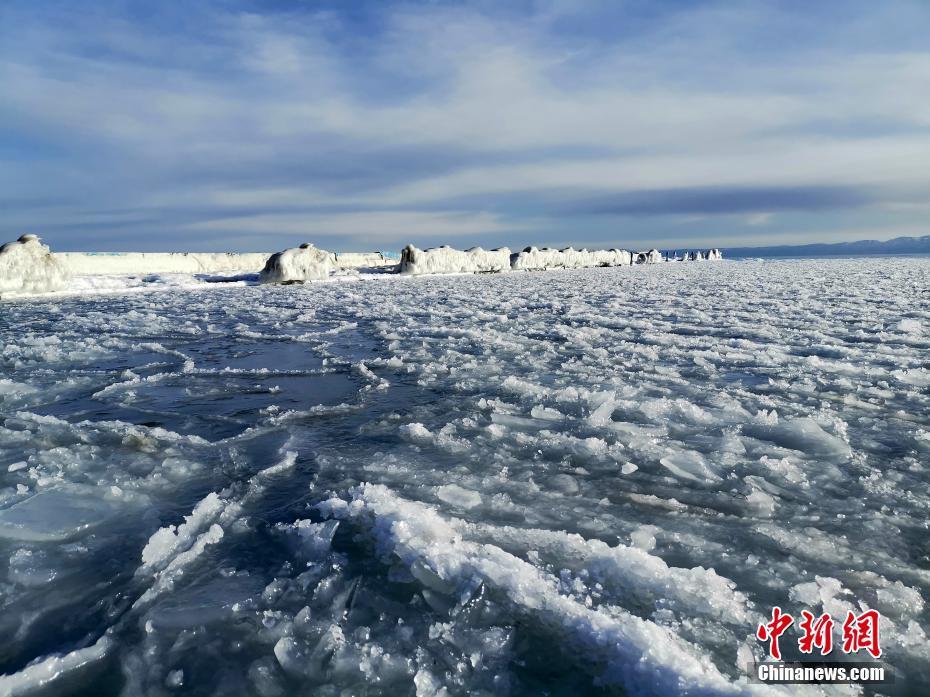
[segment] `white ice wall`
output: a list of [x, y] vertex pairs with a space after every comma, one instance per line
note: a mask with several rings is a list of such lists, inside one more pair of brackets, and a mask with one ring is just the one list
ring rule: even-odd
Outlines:
[[356, 253], [341, 253], [335, 253], [335, 265], [340, 268], [362, 268], [391, 266], [397, 264], [397, 259], [391, 259], [387, 258], [380, 252]]
[[528, 247], [522, 251], [513, 255], [511, 265], [514, 270], [539, 270], [555, 268], [564, 268], [568, 269], [604, 266], [617, 266], [630, 265], [632, 258], [631, 253], [625, 250], [603, 250], [589, 251], [585, 249], [575, 250], [571, 247], [560, 250], [547, 248]]
[[478, 273], [510, 271], [511, 251], [507, 248], [488, 250], [477, 247], [464, 251], [453, 249], [447, 246], [422, 250], [408, 244], [401, 253], [400, 272], [406, 274]]
[[[53, 254], [73, 275], [132, 275], [166, 273], [176, 273], [239, 274], [260, 272], [272, 252], [246, 253], [139, 253], [71, 252]], [[366, 253], [334, 253], [334, 266], [341, 268], [377, 267], [391, 265], [397, 262], [385, 258], [380, 252]]]
[[72, 252], [53, 254], [75, 275], [123, 275], [169, 273], [221, 273], [225, 274], [238, 273], [258, 273], [262, 268], [271, 253], [126, 253]]

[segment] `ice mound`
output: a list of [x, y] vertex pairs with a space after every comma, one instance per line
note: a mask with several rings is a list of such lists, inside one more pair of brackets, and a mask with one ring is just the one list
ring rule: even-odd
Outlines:
[[688, 261], [719, 260], [723, 258], [720, 250], [715, 248], [704, 251], [693, 251], [685, 252], [683, 256], [679, 258], [675, 252], [675, 260]]
[[401, 273], [413, 275], [424, 274], [455, 273], [491, 273], [509, 271], [511, 266], [511, 254], [508, 248], [485, 250], [480, 247], [474, 247], [465, 251], [456, 250], [446, 246], [421, 250], [411, 244], [402, 249], [400, 267]]
[[115, 512], [113, 505], [97, 498], [71, 494], [62, 490], [53, 489], [41, 492], [0, 511], [0, 538], [38, 542], [67, 540], [78, 536], [103, 522]]
[[317, 248], [308, 242], [297, 248], [292, 248], [273, 254], [267, 261], [259, 276], [260, 283], [290, 283], [324, 279], [330, 276], [335, 266], [335, 255], [329, 252]]
[[562, 268], [571, 269], [593, 267], [630, 265], [632, 261], [632, 255], [629, 251], [616, 249], [589, 251], [585, 249], [577, 250], [570, 247], [561, 250], [546, 248], [527, 247], [522, 251], [511, 256], [511, 265], [514, 270], [540, 270], [554, 268]]
[[48, 246], [43, 244], [36, 235], [27, 234], [22, 236], [16, 242], [10, 242], [0, 246], [0, 296], [8, 294], [27, 294], [47, 292], [64, 289], [70, 277], [68, 269], [51, 254]]
[[661, 252], [656, 249], [650, 249], [652, 250], [639, 252], [633, 254], [633, 263], [638, 264], [645, 264], [660, 263], [665, 260]]

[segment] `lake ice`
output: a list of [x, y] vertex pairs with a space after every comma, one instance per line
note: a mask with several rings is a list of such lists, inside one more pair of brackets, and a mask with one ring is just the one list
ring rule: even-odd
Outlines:
[[[773, 607], [840, 614], [874, 607], [882, 613], [882, 647], [897, 681], [880, 694], [921, 694], [930, 677], [927, 597], [930, 581], [930, 259], [742, 261], [446, 277], [375, 276], [297, 286], [202, 282], [192, 277], [83, 286], [87, 294], [3, 302], [0, 315], [0, 694], [213, 695], [858, 694], [850, 686], [763, 686], [746, 681], [746, 664], [765, 655], [754, 629]], [[787, 633], [781, 650], [797, 655]]]

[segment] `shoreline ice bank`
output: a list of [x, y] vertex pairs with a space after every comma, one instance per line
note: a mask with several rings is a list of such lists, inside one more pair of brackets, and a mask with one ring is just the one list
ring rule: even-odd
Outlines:
[[57, 259], [36, 235], [24, 234], [16, 241], [0, 245], [0, 296], [10, 295], [51, 292], [65, 288], [71, 276], [69, 269]]
[[515, 270], [542, 270], [552, 268], [564, 268], [568, 269], [594, 267], [606, 267], [631, 265], [633, 257], [632, 253], [626, 250], [615, 249], [590, 251], [586, 249], [576, 250], [571, 247], [559, 250], [547, 248], [526, 247], [523, 251], [514, 254], [511, 258], [511, 267]]
[[[52, 254], [74, 275], [121, 275], [163, 273], [209, 273], [228, 274], [259, 273], [274, 252], [237, 253], [211, 252], [64, 252]], [[338, 268], [382, 267], [396, 264], [396, 259], [391, 259], [381, 252], [365, 253], [332, 253], [333, 265]]]
[[[723, 258], [718, 249], [668, 256], [655, 249], [640, 253], [617, 249], [595, 251], [528, 247], [514, 254], [507, 248], [487, 250], [477, 246], [463, 251], [444, 246], [422, 250], [410, 244], [398, 255], [383, 252], [341, 253], [324, 251], [308, 244], [274, 253], [150, 253], [146, 252], [114, 253], [77, 252], [53, 253], [34, 235], [24, 235], [17, 241], [3, 246], [4, 254], [0, 259], [0, 294], [10, 297], [26, 296], [57, 292], [104, 292], [153, 284], [183, 284], [185, 275], [191, 283], [230, 281], [272, 283], [306, 282], [344, 275], [350, 270], [377, 273], [396, 271], [404, 275], [491, 273], [620, 266], [675, 261], [714, 260]], [[216, 277], [203, 279], [200, 275]]]
[[480, 247], [474, 247], [464, 251], [454, 249], [444, 245], [439, 247], [422, 250], [411, 244], [402, 249], [399, 271], [403, 274], [412, 275], [446, 273], [497, 273], [511, 271], [511, 252], [509, 248], [486, 250]]

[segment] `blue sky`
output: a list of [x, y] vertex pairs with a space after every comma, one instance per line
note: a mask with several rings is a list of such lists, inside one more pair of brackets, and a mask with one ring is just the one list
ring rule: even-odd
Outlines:
[[272, 250], [307, 241], [335, 250], [398, 249], [407, 242], [429, 245], [725, 246], [818, 242], [930, 234], [930, 2], [800, 2], [566, 1], [389, 3], [232, 0], [173, 2], [4, 0], [0, 8], [0, 241], [35, 231], [57, 250]]

